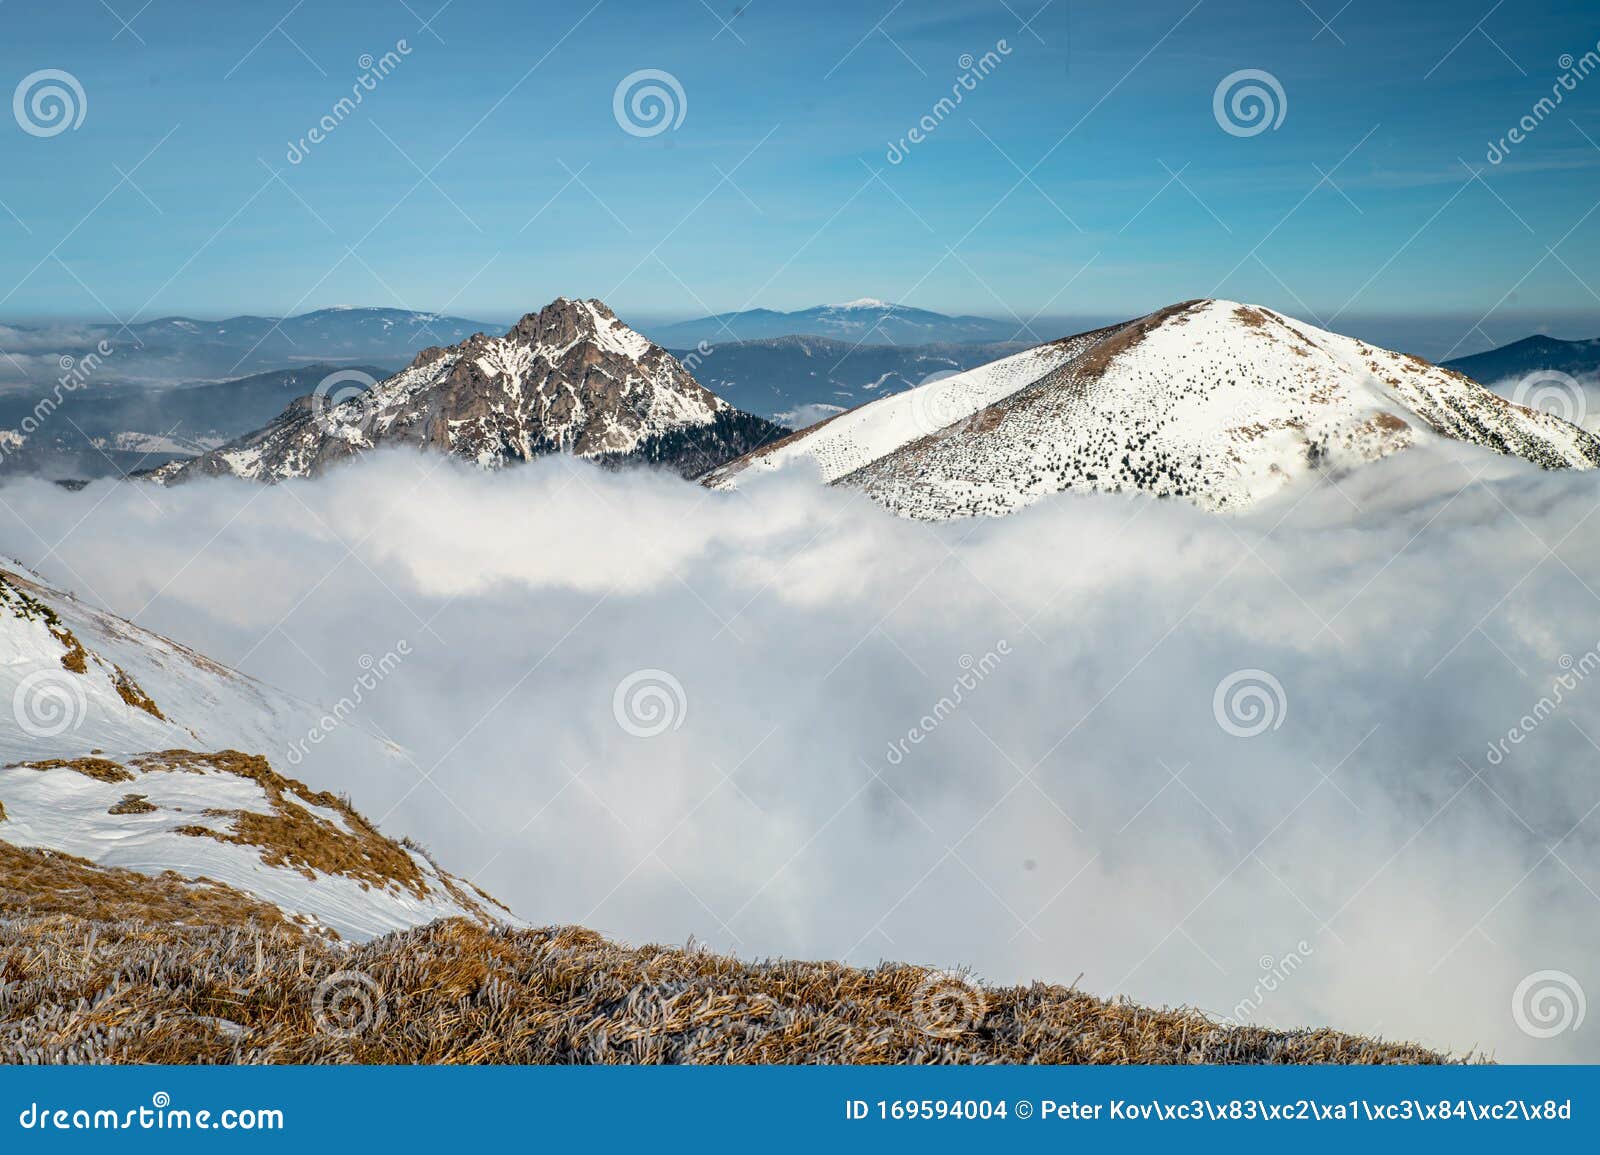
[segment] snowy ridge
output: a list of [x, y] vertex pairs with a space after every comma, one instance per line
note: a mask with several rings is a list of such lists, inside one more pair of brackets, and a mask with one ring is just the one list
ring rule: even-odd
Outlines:
[[1087, 339], [1081, 336], [1031, 349], [976, 368], [932, 380], [917, 387], [853, 409], [727, 466], [716, 474], [711, 482], [722, 488], [745, 468], [774, 469], [805, 456], [814, 459], [821, 468], [824, 480], [832, 482], [954, 422], [961, 421], [1065, 364]]
[[316, 475], [336, 461], [379, 446], [404, 445], [451, 453], [489, 469], [557, 452], [610, 461], [635, 457], [677, 465], [673, 455], [686, 459], [685, 472], [699, 472], [741, 454], [773, 432], [771, 425], [739, 412], [699, 384], [673, 356], [624, 324], [601, 301], [560, 298], [539, 312], [526, 315], [502, 338], [478, 334], [452, 347], [424, 349], [407, 369], [349, 398], [313, 396], [295, 402], [269, 426], [201, 457], [156, 471], [159, 482], [220, 473], [264, 482]]
[[[361, 940], [445, 917], [492, 918], [487, 899], [438, 869], [425, 855], [382, 837], [342, 801], [280, 776], [261, 755], [285, 750], [285, 737], [316, 725], [321, 712], [120, 619], [90, 609], [11, 568], [0, 569], [0, 707], [10, 715], [0, 733], [0, 841], [75, 855], [97, 863], [157, 875], [170, 870], [188, 879], [210, 878], [272, 903], [291, 917]], [[326, 859], [306, 859], [294, 842], [326, 848]], [[350, 729], [343, 741], [373, 741]]]
[[1130, 490], [1180, 497], [1212, 510], [1250, 506], [1314, 474], [1347, 470], [1439, 437], [1472, 443], [1549, 468], [1600, 466], [1600, 439], [1555, 417], [1510, 403], [1459, 374], [1293, 320], [1267, 309], [1218, 299], [1178, 304], [1124, 325], [1088, 333], [862, 406], [718, 470], [707, 483], [727, 487], [743, 471], [810, 457], [830, 483], [856, 486], [902, 515], [929, 519], [1003, 514], [1061, 490]]

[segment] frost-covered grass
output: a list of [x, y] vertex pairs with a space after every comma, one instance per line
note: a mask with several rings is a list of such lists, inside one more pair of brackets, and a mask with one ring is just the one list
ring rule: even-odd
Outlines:
[[1058, 986], [983, 988], [958, 976], [893, 963], [863, 970], [825, 962], [747, 962], [693, 948], [623, 947], [583, 928], [508, 929], [450, 919], [350, 948], [286, 924], [273, 909], [228, 889], [98, 868], [82, 860], [0, 847], [0, 1062], [187, 1063], [1436, 1063], [1445, 1058], [1422, 1048], [1323, 1030], [1285, 1032], [1222, 1025], [1193, 1011], [1143, 1008]]

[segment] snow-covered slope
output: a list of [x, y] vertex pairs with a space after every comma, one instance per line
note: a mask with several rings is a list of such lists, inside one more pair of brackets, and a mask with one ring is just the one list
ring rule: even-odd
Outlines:
[[1600, 439], [1554, 417], [1512, 404], [1457, 373], [1298, 322], [1267, 309], [1218, 299], [1178, 304], [1133, 322], [1072, 337], [860, 407], [714, 471], [707, 483], [727, 487], [743, 472], [810, 457], [828, 482], [859, 487], [899, 514], [932, 519], [1007, 512], [1062, 490], [1133, 490], [1185, 498], [1209, 509], [1246, 507], [1315, 472], [1345, 470], [1437, 437], [1470, 442], [1550, 468], [1600, 466]]
[[103, 865], [215, 880], [273, 903], [290, 915], [359, 940], [444, 917], [490, 918], [489, 900], [437, 868], [424, 854], [385, 838], [339, 798], [277, 774], [263, 754], [282, 750], [284, 732], [309, 733], [321, 712], [124, 621], [90, 609], [9, 567], [0, 570], [0, 841], [71, 854]]
[[606, 461], [634, 460], [669, 465], [691, 476], [738, 456], [781, 432], [770, 423], [734, 409], [700, 385], [673, 356], [625, 325], [600, 301], [560, 299], [538, 312], [528, 314], [503, 337], [474, 336], [450, 348], [425, 348], [404, 371], [351, 397], [315, 395], [297, 400], [268, 426], [194, 460], [166, 466], [154, 475], [162, 482], [222, 473], [265, 482], [316, 475], [337, 460], [383, 445], [406, 445], [452, 453], [489, 469], [559, 451]]

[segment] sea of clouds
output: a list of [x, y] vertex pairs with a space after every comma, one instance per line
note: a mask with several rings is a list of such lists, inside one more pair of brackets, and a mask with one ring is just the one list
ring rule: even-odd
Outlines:
[[559, 459], [486, 476], [450, 459], [378, 454], [315, 481], [270, 487], [216, 480], [173, 488], [99, 482], [76, 494], [35, 480], [0, 488], [0, 551], [103, 606], [311, 700], [359, 701], [345, 724], [398, 742], [405, 755], [333, 756], [321, 745], [264, 752], [314, 786], [344, 790], [392, 835], [409, 834], [534, 923], [580, 923], [632, 942], [698, 940], [752, 958], [778, 955], [965, 966], [990, 983], [1044, 980], [1281, 1027], [1320, 1024], [1519, 1060], [1600, 1059], [1598, 1025], [1578, 1020], [1600, 981], [1600, 527], [1596, 474], [1546, 473], [1464, 447], [1419, 450], [1237, 516], [1125, 495], [1062, 495], [1006, 519], [918, 525], [793, 469], [721, 494], [652, 472], [611, 473]]

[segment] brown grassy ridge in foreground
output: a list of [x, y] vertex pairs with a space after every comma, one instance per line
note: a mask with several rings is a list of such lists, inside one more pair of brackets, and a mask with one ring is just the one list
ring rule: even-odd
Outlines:
[[1322, 1030], [1285, 1032], [1221, 1025], [1191, 1010], [1153, 1010], [1056, 986], [988, 988], [944, 972], [897, 964], [862, 970], [831, 963], [747, 962], [692, 948], [621, 947], [588, 930], [488, 928], [453, 919], [349, 948], [289, 924], [274, 909], [224, 887], [100, 868], [81, 859], [0, 845], [0, 1062], [37, 1063], [1439, 1063], [1447, 1058], [1424, 1049]]

